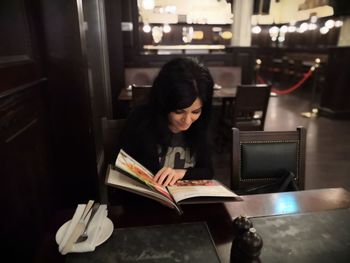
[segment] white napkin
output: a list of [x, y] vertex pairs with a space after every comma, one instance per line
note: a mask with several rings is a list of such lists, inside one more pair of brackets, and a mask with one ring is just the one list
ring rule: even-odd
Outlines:
[[[92, 220], [89, 225], [87, 231], [88, 237], [86, 241], [74, 244], [72, 248], [69, 252], [83, 252], [94, 251], [99, 237], [100, 236], [103, 224], [107, 217], [108, 212], [107, 211], [107, 205], [100, 205], [100, 206]], [[61, 251], [67, 242], [75, 227], [78, 223], [81, 217], [84, 210], [85, 206], [84, 204], [79, 204], [73, 216], [73, 217], [65, 231], [63, 235], [56, 236], [57, 243], [59, 244], [59, 251]]]
[[218, 90], [222, 88], [222, 86], [215, 83], [213, 89], [214, 89]]

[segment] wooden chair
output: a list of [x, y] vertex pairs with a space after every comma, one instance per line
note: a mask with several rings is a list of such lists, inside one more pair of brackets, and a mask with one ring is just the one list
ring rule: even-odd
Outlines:
[[133, 84], [132, 87], [132, 107], [134, 107], [144, 104], [148, 103], [150, 91], [152, 86], [150, 85], [137, 85]]
[[[121, 132], [125, 126], [126, 120], [124, 119], [108, 119], [104, 116], [102, 119], [102, 129], [104, 152], [105, 162], [104, 162], [106, 166], [114, 166], [115, 161], [118, 153], [119, 145], [119, 139]], [[104, 182], [105, 182], [105, 178], [102, 178], [101, 183], [101, 190], [102, 200], [109, 204], [116, 205], [122, 203], [126, 199], [125, 194], [121, 190], [106, 186]]]
[[264, 127], [271, 89], [271, 85], [261, 84], [254, 84], [252, 85], [238, 85], [237, 90], [236, 99], [232, 111], [232, 119], [228, 120], [232, 127], [236, 127], [240, 130], [264, 130]]
[[221, 152], [225, 147], [230, 145], [231, 139], [231, 131], [233, 127], [246, 131], [255, 131], [264, 130], [264, 127], [271, 89], [271, 85], [261, 84], [253, 84], [251, 85], [238, 85], [237, 90], [236, 97], [234, 102], [229, 109], [224, 110], [222, 115], [217, 137], [217, 150]]
[[305, 162], [306, 140], [306, 129], [302, 127], [298, 127], [295, 131], [240, 131], [236, 128], [233, 128], [232, 136], [231, 165], [231, 188], [241, 194], [250, 194], [274, 192], [303, 189], [305, 188]]
[[106, 117], [102, 117], [102, 133], [104, 152], [104, 156], [105, 164], [114, 164], [117, 154], [117, 149], [119, 149], [118, 145], [119, 143], [119, 137], [121, 132], [124, 127], [126, 120], [124, 119], [107, 119]]

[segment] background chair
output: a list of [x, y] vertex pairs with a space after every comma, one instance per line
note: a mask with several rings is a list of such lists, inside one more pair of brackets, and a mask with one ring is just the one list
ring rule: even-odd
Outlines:
[[137, 85], [133, 84], [132, 87], [132, 107], [134, 107], [148, 103], [150, 91], [152, 86], [150, 85]]
[[118, 145], [119, 141], [119, 137], [121, 132], [124, 127], [126, 120], [124, 119], [108, 119], [104, 116], [102, 119], [102, 135], [103, 139], [104, 155], [105, 164], [114, 164], [115, 160], [117, 156], [117, 149], [119, 149]]
[[255, 131], [264, 130], [264, 127], [271, 89], [271, 85], [261, 84], [252, 84], [250, 85], [238, 85], [236, 96], [234, 103], [227, 108], [222, 110], [221, 123], [219, 127], [217, 139], [218, 151], [222, 151], [225, 145], [230, 145], [231, 131], [233, 127], [235, 127], [243, 131]]
[[[114, 165], [117, 156], [120, 142], [119, 141], [120, 134], [124, 127], [127, 119], [108, 119], [104, 116], [102, 119], [102, 129], [104, 152], [105, 162], [105, 167], [109, 165], [115, 166]], [[122, 203], [127, 197], [121, 190], [105, 186], [105, 178], [101, 178], [100, 186], [101, 197], [102, 201], [107, 202], [105, 203], [116, 205]], [[108, 169], [106, 169], [108, 173]]]
[[302, 127], [298, 127], [296, 131], [240, 131], [236, 128], [233, 128], [232, 138], [231, 165], [231, 188], [241, 194], [249, 194], [295, 190], [301, 190], [305, 188], [305, 167], [306, 135], [306, 129]]
[[236, 98], [235, 102], [233, 106], [232, 111], [231, 127], [235, 127], [241, 130], [264, 130], [264, 127], [271, 89], [271, 85], [261, 84], [255, 84], [253, 85], [238, 85], [237, 89]]

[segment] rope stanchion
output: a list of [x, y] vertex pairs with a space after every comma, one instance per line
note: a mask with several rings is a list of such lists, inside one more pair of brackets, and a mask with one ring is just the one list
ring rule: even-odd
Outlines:
[[[289, 88], [284, 90], [280, 90], [273, 87], [272, 86], [271, 91], [279, 95], [281, 95], [288, 94], [292, 92], [301, 86], [312, 74], [315, 68], [313, 67], [311, 67], [311, 68], [308, 72], [304, 74], [303, 78], [300, 80], [294, 85]], [[266, 82], [261, 76], [257, 75], [257, 79], [260, 84], [266, 84]]]
[[[277, 94], [278, 95], [282, 95], [287, 94], [292, 92], [301, 86], [312, 74], [320, 65], [321, 61], [319, 58], [315, 58], [315, 63], [309, 70], [309, 71], [304, 74], [303, 78], [299, 80], [296, 84], [289, 88], [284, 90], [280, 90], [273, 87], [271, 89], [271, 93]], [[314, 102], [316, 92], [317, 72], [316, 70], [315, 75], [315, 76], [313, 80], [312, 95], [310, 101], [310, 106], [311, 110], [308, 112], [304, 112], [300, 114], [304, 117], [310, 118], [313, 117], [317, 117], [318, 111], [318, 109], [312, 107]], [[259, 59], [259, 63], [257, 60], [256, 75], [256, 81], [260, 84], [266, 84], [266, 82], [258, 73], [258, 71], [262, 62]]]

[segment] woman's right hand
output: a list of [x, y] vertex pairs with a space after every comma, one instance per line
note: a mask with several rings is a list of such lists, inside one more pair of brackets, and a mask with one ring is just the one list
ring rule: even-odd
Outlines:
[[184, 169], [175, 169], [168, 167], [163, 167], [163, 168], [159, 170], [155, 176], [154, 175], [153, 181], [159, 184], [164, 186], [173, 185], [179, 180], [180, 180], [185, 176], [186, 172], [186, 170]]

